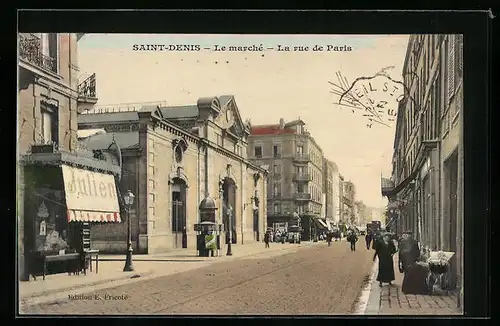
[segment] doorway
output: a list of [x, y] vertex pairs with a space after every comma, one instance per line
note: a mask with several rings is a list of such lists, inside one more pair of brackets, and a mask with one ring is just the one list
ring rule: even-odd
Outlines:
[[186, 184], [183, 179], [178, 178], [174, 178], [173, 180], [171, 196], [172, 226], [172, 233], [174, 237], [174, 248], [187, 248], [186, 207]]
[[456, 251], [457, 253], [457, 197], [458, 175], [458, 153], [456, 149], [444, 163], [445, 181], [445, 206], [448, 225], [448, 229], [447, 233], [448, 237], [448, 248], [443, 248], [447, 251], [451, 251], [455, 253], [450, 262], [450, 276], [448, 282], [449, 286], [453, 289], [456, 285], [457, 267]]
[[[236, 185], [234, 181], [230, 178], [226, 177], [224, 180], [223, 187], [224, 212], [223, 217], [224, 230], [226, 230], [226, 243], [229, 243], [229, 232], [228, 232], [231, 223], [231, 230], [232, 245], [237, 243], [237, 236], [236, 232], [237, 228], [236, 221]], [[231, 218], [231, 222], [229, 223], [227, 211], [230, 208], [232, 211]]]
[[256, 241], [259, 241], [259, 211], [258, 209], [254, 209], [253, 212], [253, 226], [255, 238]]

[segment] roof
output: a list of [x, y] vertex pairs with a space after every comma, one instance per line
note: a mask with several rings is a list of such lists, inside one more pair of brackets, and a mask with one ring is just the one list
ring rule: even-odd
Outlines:
[[94, 135], [96, 134], [105, 133], [107, 132], [103, 129], [84, 129], [82, 130], [77, 130], [77, 135], [79, 139], [82, 138], [86, 138]]
[[89, 137], [79, 142], [89, 149], [106, 149], [113, 143], [113, 138], [120, 148], [123, 149], [138, 147], [139, 143], [139, 134], [137, 131], [125, 132], [112, 133], [96, 134]]
[[139, 120], [138, 113], [134, 111], [128, 112], [112, 112], [104, 113], [86, 114], [82, 114], [78, 115], [78, 124], [97, 124], [101, 123], [103, 124], [111, 122], [135, 121]]
[[197, 105], [188, 105], [186, 106], [179, 106], [165, 107], [161, 107], [160, 110], [162, 114], [164, 119], [174, 119], [193, 118], [197, 118], [199, 115], [199, 111]]
[[251, 129], [251, 134], [252, 136], [259, 135], [271, 135], [290, 134], [294, 134], [296, 130], [290, 129], [280, 129], [280, 124], [275, 124], [277, 125], [272, 125], [252, 126]]
[[303, 125], [305, 125], [305, 122], [300, 119], [296, 119], [296, 120], [291, 121], [285, 124], [285, 128], [288, 127], [289, 127], [300, 124]]
[[224, 108], [229, 102], [233, 97], [232, 95], [223, 95], [219, 96], [219, 101], [221, 108]]

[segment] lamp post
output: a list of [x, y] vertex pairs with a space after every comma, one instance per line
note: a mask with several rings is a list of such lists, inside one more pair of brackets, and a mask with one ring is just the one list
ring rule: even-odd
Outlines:
[[229, 230], [229, 238], [227, 250], [226, 256], [232, 256], [232, 246], [231, 248], [232, 242], [232, 208], [229, 204], [229, 206], [227, 210], [228, 218]]
[[133, 206], [135, 195], [129, 190], [128, 189], [124, 196], [125, 206], [126, 206], [127, 220], [128, 225], [127, 226], [127, 247], [126, 260], [125, 265], [123, 269], [124, 272], [133, 271], [134, 271], [134, 269], [132, 263], [132, 254], [133, 248], [132, 250], [131, 231], [131, 224], [130, 211], [132, 204]]

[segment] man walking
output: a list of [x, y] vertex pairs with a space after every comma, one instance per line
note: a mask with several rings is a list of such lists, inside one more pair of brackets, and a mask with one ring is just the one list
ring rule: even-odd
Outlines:
[[358, 240], [358, 238], [355, 232], [351, 230], [351, 231], [348, 232], [347, 239], [350, 243], [351, 252], [356, 250], [356, 243]]
[[365, 236], [366, 247], [368, 251], [370, 249], [370, 245], [372, 240], [372, 235], [371, 231], [368, 231]]
[[265, 234], [264, 239], [265, 244], [265, 248], [269, 248], [271, 246], [269, 245], [270, 239], [270, 233], [268, 230]]

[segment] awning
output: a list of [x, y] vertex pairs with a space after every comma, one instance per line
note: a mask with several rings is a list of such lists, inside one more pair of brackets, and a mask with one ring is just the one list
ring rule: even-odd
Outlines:
[[328, 228], [328, 225], [326, 224], [326, 220], [320, 219], [318, 219], [318, 221], [323, 227]]
[[78, 210], [71, 210], [69, 208], [67, 212], [68, 216], [68, 221], [73, 222], [117, 222], [117, 223], [121, 222], [120, 213], [118, 212], [109, 213]]
[[114, 222], [118, 223], [121, 222], [115, 179], [113, 175], [91, 171], [64, 165], [62, 167], [67, 209], [67, 218], [69, 222]]
[[317, 227], [320, 229], [328, 229], [328, 228], [325, 222], [324, 222], [319, 218], [312, 218], [312, 219]]

